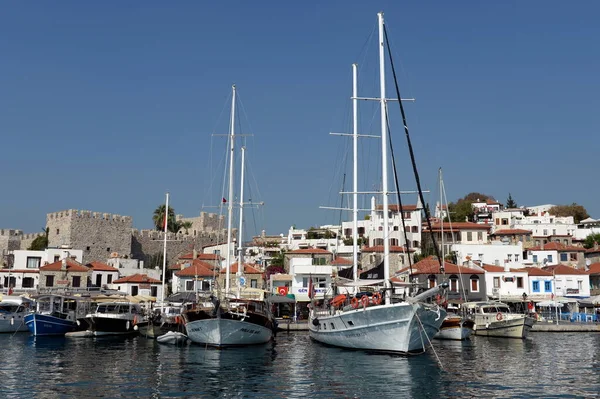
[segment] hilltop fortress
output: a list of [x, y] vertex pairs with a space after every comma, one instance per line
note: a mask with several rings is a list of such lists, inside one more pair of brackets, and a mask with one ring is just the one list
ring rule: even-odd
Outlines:
[[[162, 259], [164, 232], [152, 230], [142, 230], [132, 229], [132, 217], [94, 211], [70, 209], [47, 214], [46, 223], [48, 230], [48, 247], [67, 246], [71, 248], [83, 250], [83, 263], [95, 260], [103, 261], [115, 254], [125, 257], [143, 260], [146, 267], [158, 267], [158, 258]], [[227, 234], [223, 227], [225, 218], [220, 215], [202, 212], [199, 217], [185, 218], [181, 215], [177, 215], [177, 220], [192, 222], [191, 228], [183, 229], [177, 233], [167, 233], [167, 262], [171, 265], [181, 254], [195, 250], [201, 251], [202, 247], [221, 241]], [[21, 230], [1, 229], [0, 234], [0, 253], [4, 255], [9, 251], [27, 249], [33, 240], [45, 233], [24, 234]]]

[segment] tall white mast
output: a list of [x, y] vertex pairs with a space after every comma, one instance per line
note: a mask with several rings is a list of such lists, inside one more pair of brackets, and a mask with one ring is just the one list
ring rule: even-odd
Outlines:
[[169, 205], [169, 194], [167, 191], [166, 196], [165, 210], [164, 231], [163, 256], [162, 277], [161, 303], [161, 313], [162, 315], [164, 310], [165, 288], [166, 266], [166, 260], [167, 238], [168, 227]]
[[241, 295], [241, 289], [240, 278], [243, 274], [244, 267], [243, 264], [244, 260], [243, 253], [243, 206], [244, 184], [245, 148], [243, 145], [241, 148], [241, 176], [239, 204], [240, 204], [239, 219], [238, 242], [238, 265], [237, 274], [238, 282], [237, 286], [238, 288], [237, 297], [239, 298]]
[[358, 229], [358, 97], [357, 68], [358, 66], [355, 62], [352, 66], [353, 74], [353, 273], [355, 283], [358, 279]]
[[234, 158], [235, 144], [234, 146], [235, 138], [235, 115], [236, 93], [236, 89], [235, 85], [232, 85], [232, 101], [230, 123], [230, 136], [229, 173], [229, 198], [227, 199], [228, 203], [228, 220], [227, 243], [226, 268], [226, 278], [225, 293], [229, 295], [230, 287], [230, 278], [231, 256], [232, 230], [233, 205], [234, 185]]
[[444, 220], [442, 211], [443, 201], [443, 191], [442, 170], [440, 166], [439, 171], [439, 175], [438, 179], [439, 179], [440, 201], [440, 208], [439, 208], [441, 223], [440, 222], [441, 230], [441, 258], [442, 256], [441, 262], [445, 262], [444, 245]]
[[387, 134], [386, 98], [385, 77], [385, 60], [384, 23], [383, 12], [378, 13], [379, 31], [379, 50], [380, 72], [380, 103], [381, 125], [382, 164], [382, 188], [383, 204], [384, 260], [384, 274], [385, 300], [385, 304], [391, 304], [389, 278], [390, 273], [389, 256], [389, 215], [388, 170], [387, 147], [388, 143]]

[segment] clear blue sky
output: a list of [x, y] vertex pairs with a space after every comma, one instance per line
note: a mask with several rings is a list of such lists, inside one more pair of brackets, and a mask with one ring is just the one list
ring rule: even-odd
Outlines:
[[[422, 180], [427, 188], [435, 188], [437, 168], [442, 166], [450, 202], [472, 191], [483, 192], [505, 202], [510, 191], [519, 205], [580, 203], [587, 208], [592, 217], [600, 217], [600, 186], [597, 181], [600, 74], [600, 4], [592, 1], [414, 2], [385, 1], [269, 2], [260, 1], [100, 2], [57, 2], [11, 2], [0, 5], [0, 119], [1, 149], [0, 227], [36, 232], [45, 224], [45, 213], [72, 208], [131, 215], [137, 228], [151, 228], [151, 214], [169, 189], [176, 212], [195, 217], [204, 204], [218, 202], [220, 194], [207, 195], [212, 144], [219, 152], [225, 145], [210, 133], [226, 133], [227, 117], [219, 118], [233, 82], [238, 86], [254, 137], [248, 148], [254, 175], [265, 207], [257, 227], [271, 234], [285, 233], [291, 224], [302, 227], [335, 222], [338, 217], [317, 207], [334, 203], [330, 193], [342, 185], [335, 173], [340, 138], [328, 136], [329, 131], [344, 129], [348, 122], [351, 62], [361, 62], [365, 42], [376, 25], [376, 12], [384, 10], [401, 73], [403, 94], [418, 98], [407, 110]], [[396, 142], [404, 140], [396, 123]], [[415, 187], [406, 177], [404, 189]], [[373, 76], [366, 87], [376, 87]]]

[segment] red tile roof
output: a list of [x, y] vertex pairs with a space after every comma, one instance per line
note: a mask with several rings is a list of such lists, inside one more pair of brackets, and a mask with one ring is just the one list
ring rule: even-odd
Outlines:
[[[474, 223], [470, 222], [452, 222], [454, 223], [447, 222], [443, 222], [443, 230], [448, 233], [452, 227], [452, 231], [469, 230], [489, 230], [491, 227], [491, 225]], [[435, 232], [440, 232], [442, 229], [442, 223], [432, 223], [432, 230]], [[426, 222], [423, 225], [423, 230], [429, 231]]]
[[[418, 210], [417, 209], [417, 205], [415, 204], [410, 204], [406, 205], [402, 206], [403, 211], [409, 212]], [[396, 204], [389, 204], [387, 208], [391, 211], [396, 212], [399, 210], [399, 206]], [[376, 207], [376, 210], [383, 210], [383, 205], [379, 203]]]
[[150, 277], [144, 274], [134, 274], [134, 275], [123, 277], [116, 280], [111, 283], [113, 284], [130, 283], [153, 284], [159, 284], [162, 282], [158, 280]]
[[560, 264], [559, 265], [555, 265], [549, 266], [544, 267], [544, 270], [548, 271], [556, 275], [583, 275], [588, 274], [586, 271], [574, 268], [566, 265]]
[[532, 232], [531, 230], [519, 229], [501, 229], [503, 230], [498, 230], [491, 234], [494, 235], [508, 235], [527, 234], [531, 234]]
[[193, 264], [184, 269], [174, 273], [177, 277], [210, 277], [215, 276], [214, 266], [205, 262], [198, 260], [194, 260]]
[[219, 267], [218, 266], [211, 263], [209, 263], [199, 259], [197, 259], [192, 262], [187, 261], [185, 262], [178, 263], [168, 266], [168, 270], [182, 270], [182, 266], [183, 264], [185, 269], [186, 268], [192, 265], [197, 263], [212, 270], [216, 269]]
[[86, 265], [86, 266], [95, 271], [97, 271], [118, 272], [118, 269], [98, 261], [94, 261], [87, 264]]
[[542, 246], [538, 246], [527, 249], [530, 251], [547, 251], [570, 252], [586, 252], [585, 248], [576, 246], [570, 246], [555, 242], [549, 242], [551, 243], [544, 244], [542, 249]]
[[343, 266], [347, 265], [351, 265], [353, 264], [352, 260], [346, 258], [340, 257], [338, 257], [332, 261], [331, 264], [332, 265], [336, 266], [343, 265]]
[[[260, 274], [262, 273], [256, 266], [258, 265], [254, 264], [244, 263], [244, 274]], [[233, 264], [232, 264], [230, 268], [230, 273], [237, 273], [238, 271], [238, 264], [237, 262]], [[224, 269], [221, 269], [221, 274], [226, 273], [226, 268], [222, 268]]]
[[[502, 266], [484, 264], [482, 267], [486, 272], [491, 272], [496, 273], [501, 272], [505, 272], [504, 267]], [[509, 272], [525, 272], [524, 270], [511, 268], [510, 267]]]
[[[440, 267], [440, 263], [438, 259], [433, 256], [431, 256], [418, 262], [413, 265], [413, 274], [441, 274]], [[465, 266], [461, 266], [453, 264], [448, 262], [444, 262], [444, 268], [446, 274], [486, 274], [483, 270], [472, 268]]]
[[[371, 252], [384, 252], [384, 246], [382, 245], [378, 245], [376, 246], [370, 247], [366, 247], [361, 250], [362, 253]], [[406, 252], [404, 247], [396, 246], [390, 246], [389, 250], [391, 254], [392, 253], [402, 253]], [[409, 252], [415, 252], [415, 250], [411, 248], [410, 247]]]
[[[67, 272], [89, 272], [88, 268], [78, 262], [71, 259], [67, 259]], [[57, 261], [44, 266], [40, 267], [40, 271], [62, 271], [62, 260]]]
[[593, 247], [585, 250], [587, 251], [584, 252], [589, 253], [600, 253], [600, 245], [599, 247]]
[[528, 267], [521, 269], [516, 269], [520, 271], [525, 271], [527, 272], [529, 276], [552, 276], [552, 273], [542, 269], [535, 267]]
[[[196, 258], [196, 259], [203, 260], [222, 260], [223, 258], [218, 254], [213, 254], [197, 253]], [[177, 259], [184, 260], [191, 260], [193, 256], [193, 253], [189, 253], [181, 256]]]
[[600, 274], [600, 263], [594, 263], [589, 266], [589, 270], [588, 273], [591, 274]]
[[326, 250], [319, 248], [305, 248], [303, 249], [299, 249], [288, 252], [288, 253], [297, 254], [332, 254], [332, 253]]

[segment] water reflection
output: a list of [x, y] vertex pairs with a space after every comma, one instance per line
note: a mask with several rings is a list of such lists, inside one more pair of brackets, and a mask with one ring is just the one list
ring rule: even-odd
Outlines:
[[276, 343], [244, 348], [216, 350], [197, 345], [168, 346], [140, 337], [131, 338], [71, 339], [48, 337], [32, 337], [22, 334], [0, 336], [0, 397], [21, 398], [41, 397], [48, 398], [83, 397], [141, 398], [190, 397], [213, 398], [248, 397], [267, 398], [426, 398], [465, 397], [597, 397], [600, 384], [600, 334], [536, 333], [526, 340], [516, 340], [473, 337], [470, 342], [434, 341], [434, 348], [442, 364], [441, 369], [433, 352], [414, 357], [399, 357], [369, 354], [324, 346], [311, 342], [306, 333], [279, 334]]

